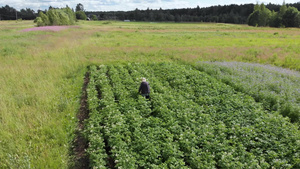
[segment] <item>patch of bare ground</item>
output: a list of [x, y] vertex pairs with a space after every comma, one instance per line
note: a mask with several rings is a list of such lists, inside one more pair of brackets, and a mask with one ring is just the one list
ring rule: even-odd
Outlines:
[[79, 111], [77, 115], [78, 120], [78, 125], [77, 129], [75, 133], [74, 146], [73, 151], [75, 158], [75, 165], [71, 168], [78, 169], [85, 169], [89, 168], [89, 159], [87, 155], [85, 150], [87, 149], [88, 145], [88, 143], [81, 132], [84, 128], [84, 120], [88, 118], [89, 114], [88, 106], [87, 101], [87, 91], [86, 91], [88, 83], [89, 83], [89, 74], [88, 71], [85, 75], [84, 82], [82, 89], [82, 94], [80, 103], [80, 107]]

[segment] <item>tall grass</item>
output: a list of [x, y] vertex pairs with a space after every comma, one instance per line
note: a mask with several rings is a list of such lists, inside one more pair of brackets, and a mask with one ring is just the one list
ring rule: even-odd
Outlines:
[[79, 107], [79, 100], [86, 66], [94, 63], [103, 64], [118, 62], [186, 61], [191, 63], [200, 60], [232, 60], [275, 64], [299, 70], [299, 52], [300, 34], [297, 29], [286, 29], [254, 28], [242, 25], [213, 24], [197, 23], [189, 24], [183, 23], [179, 24], [171, 23], [127, 23], [111, 21], [105, 24], [101, 22], [78, 22], [79, 28], [73, 28], [58, 32], [45, 31], [29, 32], [21, 32], [20, 30], [31, 27], [35, 24], [31, 21], [0, 21], [0, 28], [0, 135], [0, 168], [66, 168], [72, 165], [72, 159], [70, 151], [76, 125], [76, 117]]
[[0, 118], [1, 123], [0, 128], [0, 168], [28, 168], [32, 167], [37, 168], [65, 168], [69, 160], [69, 149], [75, 125], [75, 115], [78, 109], [79, 105], [78, 97], [82, 83], [82, 78], [84, 71], [84, 64], [78, 63], [78, 58], [74, 58], [71, 54], [65, 53], [68, 47], [58, 46], [51, 39], [60, 38], [58, 34], [41, 32], [31, 32], [27, 33], [21, 32], [17, 29], [11, 32], [4, 30], [1, 31], [0, 37], [5, 37], [5, 41], [1, 41], [0, 74], [1, 97], [0, 105], [1, 109]]
[[189, 61], [194, 60], [214, 60], [250, 62], [266, 63], [293, 69], [300, 70], [300, 52], [298, 47], [300, 44], [300, 32], [296, 29], [255, 28], [242, 25], [213, 24], [197, 23], [190, 24], [158, 23], [130, 23], [110, 22], [110, 24], [103, 24], [100, 22], [93, 22], [93, 26], [99, 27], [98, 32], [94, 33], [92, 39], [94, 43], [91, 43], [88, 48], [99, 48], [99, 44], [101, 44], [100, 50], [108, 51], [113, 51], [117, 53], [127, 53], [134, 52], [141, 55], [150, 52], [155, 52], [173, 59], [181, 59]]

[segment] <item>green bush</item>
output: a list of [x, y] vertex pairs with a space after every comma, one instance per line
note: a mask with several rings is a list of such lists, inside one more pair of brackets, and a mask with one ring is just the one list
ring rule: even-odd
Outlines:
[[271, 11], [265, 7], [266, 6], [262, 3], [261, 5], [256, 4], [254, 8], [254, 12], [250, 14], [247, 21], [248, 25], [253, 26], [262, 26], [281, 27], [300, 27], [300, 13], [297, 8], [293, 7], [287, 7], [284, 3], [281, 7], [279, 12]]
[[50, 25], [50, 22], [48, 16], [46, 15], [42, 12], [40, 12], [39, 15], [40, 16], [36, 18], [34, 22], [37, 23], [37, 26], [45, 26]]
[[46, 13], [49, 18], [50, 22], [50, 25], [61, 25], [61, 23], [60, 19], [58, 15], [57, 9], [52, 9], [50, 10]]
[[37, 17], [34, 22], [37, 23], [38, 28], [40, 26], [45, 26], [43, 22], [41, 17]]
[[299, 12], [297, 8], [293, 7], [288, 7], [286, 11], [282, 17], [283, 23], [286, 27], [299, 27], [299, 25], [296, 25], [299, 23], [295, 22], [297, 19], [298, 18], [297, 15], [299, 15]]
[[87, 18], [87, 17], [84, 11], [77, 11], [76, 14], [76, 18], [79, 20], [86, 20]]
[[66, 8], [61, 9], [68, 15], [68, 16], [70, 24], [75, 24], [76, 20], [76, 16], [72, 9], [71, 9], [68, 7]]
[[76, 20], [75, 14], [69, 7], [65, 7], [67, 8], [55, 9], [53, 8], [46, 12], [46, 14], [45, 14], [42, 12], [39, 13], [39, 15], [34, 22], [37, 23], [37, 26], [41, 26], [58, 25], [70, 25], [74, 24]]
[[96, 15], [92, 15], [91, 18], [93, 20], [98, 20], [97, 16]]
[[260, 6], [257, 4], [254, 9], [254, 12], [250, 14], [250, 16], [248, 18], [248, 25], [253, 26], [265, 26], [269, 25], [270, 15], [271, 17], [271, 12], [270, 10], [266, 8], [264, 4], [261, 4]]

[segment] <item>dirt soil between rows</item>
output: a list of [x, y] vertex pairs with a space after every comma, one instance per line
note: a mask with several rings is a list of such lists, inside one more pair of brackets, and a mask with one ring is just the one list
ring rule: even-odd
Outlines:
[[80, 107], [79, 111], [77, 115], [78, 120], [78, 125], [77, 129], [75, 133], [75, 138], [73, 144], [73, 151], [75, 158], [75, 164], [74, 168], [77, 169], [88, 169], [89, 167], [89, 159], [87, 155], [85, 150], [86, 150], [88, 146], [87, 141], [84, 137], [82, 133], [82, 132], [84, 128], [84, 120], [89, 118], [89, 113], [87, 101], [87, 91], [86, 91], [89, 81], [89, 73], [88, 71], [85, 75], [84, 82], [82, 89], [82, 94], [80, 103]]

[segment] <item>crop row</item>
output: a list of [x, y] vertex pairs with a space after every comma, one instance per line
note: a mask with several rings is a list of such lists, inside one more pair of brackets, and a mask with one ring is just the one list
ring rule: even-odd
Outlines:
[[[131, 63], [124, 65], [92, 66], [90, 70], [90, 80], [87, 91], [90, 116], [86, 123], [85, 133], [89, 143], [88, 151], [92, 168], [218, 168], [268, 168], [272, 167], [295, 168], [300, 167], [299, 142], [300, 134], [297, 127], [281, 116], [265, 112], [261, 106], [250, 96], [237, 92], [232, 88], [201, 72], [188, 65], [182, 65], [165, 63], [159, 64], [146, 64]], [[147, 100], [137, 93], [141, 77], [147, 77], [151, 87], [151, 99]]]
[[255, 64], [250, 63], [230, 62], [201, 62], [197, 65], [199, 69], [218, 79], [220, 79], [225, 83], [231, 86], [236, 90], [241, 92], [246, 93], [254, 98], [258, 102], [262, 103], [265, 109], [272, 111], [279, 111], [281, 114], [290, 118], [292, 122], [300, 122], [300, 74], [299, 72], [267, 65]]

